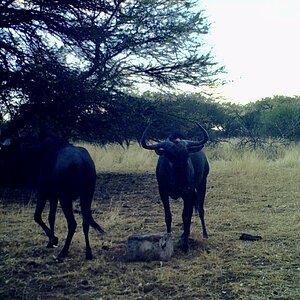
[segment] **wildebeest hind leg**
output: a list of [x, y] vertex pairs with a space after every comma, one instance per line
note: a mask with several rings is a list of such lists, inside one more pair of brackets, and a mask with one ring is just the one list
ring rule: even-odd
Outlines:
[[43, 222], [42, 217], [42, 213], [44, 209], [46, 202], [47, 199], [46, 198], [39, 195], [38, 194], [36, 208], [35, 210], [34, 217], [35, 222], [40, 225], [50, 240], [53, 236], [51, 229]]
[[51, 236], [49, 236], [49, 241], [47, 247], [48, 248], [53, 248], [57, 246], [58, 244], [58, 238], [56, 237], [54, 233], [55, 221], [56, 212], [57, 208], [58, 200], [57, 198], [52, 198], [54, 199], [50, 199], [50, 209], [48, 217], [49, 224], [50, 226]]
[[86, 259], [91, 260], [93, 258], [91, 249], [89, 241], [89, 226], [90, 226], [88, 221], [83, 218], [83, 229], [86, 245]]
[[204, 203], [206, 192], [206, 179], [205, 179], [200, 188], [196, 189], [198, 190], [198, 195], [197, 195], [199, 203], [198, 209], [199, 213], [199, 216], [201, 221], [203, 234], [203, 238], [208, 238], [208, 236], [206, 228], [204, 215], [205, 215], [204, 207]]
[[69, 248], [70, 245], [77, 226], [77, 224], [74, 217], [72, 204], [72, 200], [68, 199], [61, 199], [60, 201], [62, 209], [67, 220], [68, 226], [68, 232], [66, 240], [63, 248], [57, 257], [62, 258], [67, 257]]

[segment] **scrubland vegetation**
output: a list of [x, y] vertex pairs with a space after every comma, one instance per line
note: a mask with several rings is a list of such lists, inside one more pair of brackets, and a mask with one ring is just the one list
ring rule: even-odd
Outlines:
[[[20, 201], [21, 192], [1, 191], [0, 232], [1, 253], [0, 282], [0, 299], [298, 299], [300, 294], [300, 244], [299, 240], [300, 212], [300, 145], [266, 144], [264, 148], [253, 150], [238, 147], [237, 140], [220, 144], [215, 147], [209, 146], [205, 149], [211, 165], [206, 202], [206, 219], [209, 238], [204, 241], [201, 236], [201, 226], [198, 217], [193, 217], [190, 251], [187, 255], [181, 252], [178, 242], [181, 234], [181, 201], [171, 201], [173, 216], [173, 237], [175, 245], [175, 254], [169, 262], [127, 262], [124, 258], [127, 237], [132, 234], [153, 233], [165, 230], [163, 207], [159, 201], [155, 176], [156, 155], [150, 151], [142, 150], [136, 143], [127, 148], [111, 145], [101, 148], [85, 144], [95, 161], [99, 178], [93, 208], [94, 217], [105, 229], [107, 234], [101, 238], [91, 229], [91, 241], [95, 258], [92, 262], [84, 260], [84, 240], [81, 228], [78, 203], [74, 204], [78, 227], [71, 246], [69, 257], [62, 262], [54, 260], [60, 249], [45, 249], [46, 238], [33, 220], [34, 198], [31, 194], [22, 194], [22, 199], [26, 198], [31, 201]], [[66, 223], [59, 208], [56, 229], [61, 245], [66, 233]], [[242, 233], [260, 235], [263, 239], [253, 242], [238, 240]]]
[[[250, 167], [258, 167], [264, 164], [276, 165], [280, 166], [300, 164], [300, 144], [296, 143], [289, 143], [288, 145], [272, 140], [266, 142], [263, 147], [256, 149], [241, 147], [238, 139], [232, 139], [213, 145], [209, 145], [204, 149], [209, 159], [213, 169], [215, 164], [219, 167], [228, 165], [228, 162], [235, 162], [234, 165], [239, 165], [244, 163], [244, 167], [247, 169]], [[118, 172], [125, 173], [154, 171], [157, 160], [157, 155], [152, 151], [144, 151], [136, 142], [127, 147], [121, 147], [120, 145], [110, 144], [104, 147], [88, 144], [82, 144], [90, 153], [95, 163], [96, 167], [98, 173], [103, 172]], [[253, 163], [248, 164], [249, 160]]]
[[[93, 206], [93, 214], [98, 223], [105, 228], [107, 234], [101, 238], [91, 229], [91, 242], [95, 258], [92, 262], [84, 259], [84, 242], [78, 201], [74, 205], [78, 227], [70, 248], [69, 257], [60, 263], [56, 258], [66, 234], [66, 221], [59, 207], [57, 214], [56, 231], [60, 243], [58, 249], [47, 249], [45, 236], [33, 219], [36, 196], [29, 190], [0, 190], [0, 299], [239, 299], [300, 299], [300, 248], [299, 243], [300, 205], [300, 145], [291, 143], [287, 146], [267, 139], [270, 138], [300, 142], [300, 97], [274, 96], [244, 105], [229, 103], [200, 94], [178, 93], [169, 89], [185, 83], [198, 88], [221, 84], [224, 70], [207, 46], [205, 37], [213, 20], [208, 20], [204, 9], [195, 0], [177, 1], [85, 1], [67, 1], [1, 1], [0, 8], [1, 23], [0, 66], [2, 76], [0, 95], [0, 142], [27, 139], [29, 143], [35, 138], [41, 139], [50, 132], [71, 141], [85, 141], [107, 146], [102, 148], [85, 143], [96, 164], [98, 176]], [[155, 175], [156, 155], [151, 151], [142, 150], [136, 143], [124, 148], [111, 143], [127, 144], [140, 139], [144, 129], [150, 122], [149, 139], [163, 139], [176, 128], [188, 136], [198, 137], [199, 131], [194, 122], [200, 122], [209, 132], [213, 144], [225, 139], [231, 141], [208, 145], [205, 150], [211, 164], [206, 201], [206, 223], [210, 239], [202, 240], [199, 218], [193, 217], [190, 252], [184, 255], [177, 244], [181, 234], [182, 201], [172, 201], [173, 223], [174, 255], [169, 262], [127, 262], [125, 258], [126, 240], [129, 235], [165, 231], [163, 207], [159, 200]], [[260, 235], [263, 239], [253, 242], [240, 241], [239, 236], [243, 233]], [[159, 87], [159, 92], [142, 92], [139, 83], [146, 87]], [[47, 208], [42, 216], [47, 220]]]

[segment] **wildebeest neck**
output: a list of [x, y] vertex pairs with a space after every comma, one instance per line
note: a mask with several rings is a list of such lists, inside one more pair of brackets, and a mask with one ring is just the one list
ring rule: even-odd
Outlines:
[[50, 173], [49, 170], [53, 166], [57, 156], [58, 151], [68, 145], [69, 143], [58, 137], [50, 136], [42, 140], [30, 138], [26, 139], [24, 138], [15, 140], [9, 145], [7, 145], [1, 149], [0, 162], [1, 171], [0, 178], [0, 186], [7, 187], [28, 187], [30, 188], [35, 187], [40, 177], [41, 170], [45, 177]]

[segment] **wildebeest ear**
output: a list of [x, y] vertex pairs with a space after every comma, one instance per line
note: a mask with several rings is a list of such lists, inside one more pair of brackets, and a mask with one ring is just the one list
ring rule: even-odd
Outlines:
[[204, 145], [199, 145], [201, 146], [192, 146], [188, 148], [188, 152], [191, 153], [193, 153], [201, 151], [203, 149]]
[[157, 155], [161, 155], [165, 154], [166, 151], [164, 149], [160, 148], [159, 149], [155, 149], [155, 151]]
[[8, 138], [2, 143], [0, 141], [0, 149], [2, 149], [11, 145], [11, 140], [12, 139]]

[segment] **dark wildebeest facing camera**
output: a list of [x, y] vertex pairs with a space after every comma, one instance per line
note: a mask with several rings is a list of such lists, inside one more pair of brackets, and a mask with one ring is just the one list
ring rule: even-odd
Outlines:
[[156, 169], [156, 175], [158, 183], [160, 196], [163, 203], [165, 214], [165, 220], [167, 228], [167, 232], [171, 233], [171, 227], [172, 217], [169, 202], [169, 197], [175, 199], [182, 198], [184, 207], [182, 215], [184, 230], [182, 237], [182, 251], [188, 252], [188, 239], [190, 232], [190, 226], [194, 206], [199, 211], [203, 232], [203, 237], [207, 239], [207, 234], [204, 217], [204, 202], [206, 191], [206, 183], [209, 170], [209, 165], [205, 154], [202, 149], [208, 140], [208, 133], [202, 126], [197, 123], [202, 133], [203, 137], [201, 141], [196, 141], [184, 139], [182, 135], [178, 133], [171, 134], [168, 139], [162, 142], [154, 144], [149, 144], [146, 139], [146, 133], [149, 126], [145, 129], [141, 139], [141, 144], [143, 148], [150, 150], [154, 150], [159, 156]]

